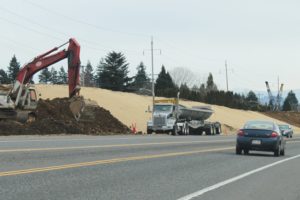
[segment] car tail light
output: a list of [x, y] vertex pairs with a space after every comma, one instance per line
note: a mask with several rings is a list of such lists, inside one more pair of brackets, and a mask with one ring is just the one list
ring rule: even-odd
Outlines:
[[243, 130], [239, 130], [237, 134], [239, 136], [244, 136], [244, 131]]
[[271, 137], [272, 137], [275, 138], [273, 137], [278, 137], [278, 133], [274, 132], [272, 132]]

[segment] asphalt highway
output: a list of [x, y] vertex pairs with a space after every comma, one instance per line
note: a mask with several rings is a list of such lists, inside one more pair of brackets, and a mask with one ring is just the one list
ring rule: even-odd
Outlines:
[[92, 199], [107, 200], [116, 199], [140, 200], [144, 199], [167, 200], [210, 199], [214, 200], [219, 199], [245, 199], [300, 200], [300, 137], [295, 137], [287, 140], [286, 156], [280, 157], [274, 157], [272, 153], [252, 152], [248, 155], [235, 155], [235, 136], [176, 136], [160, 135], [138, 136], [83, 136], [73, 135], [71, 136], [14, 136], [0, 137], [0, 200], [67, 199], [67, 200]]

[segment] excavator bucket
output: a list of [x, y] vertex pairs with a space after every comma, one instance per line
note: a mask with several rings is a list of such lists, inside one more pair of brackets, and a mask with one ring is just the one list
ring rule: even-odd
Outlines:
[[94, 111], [96, 107], [99, 107], [97, 103], [97, 102], [94, 101], [89, 99], [85, 99], [81, 96], [75, 96], [77, 97], [72, 97], [70, 100], [70, 109], [74, 116], [77, 121], [92, 121], [95, 119], [95, 115]]

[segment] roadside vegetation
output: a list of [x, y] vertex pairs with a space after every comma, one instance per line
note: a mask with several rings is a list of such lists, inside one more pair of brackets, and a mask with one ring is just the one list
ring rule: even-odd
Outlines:
[[[156, 79], [155, 84], [155, 95], [163, 97], [176, 97], [178, 92], [180, 92], [180, 98], [195, 101], [224, 106], [232, 108], [265, 112], [271, 110], [272, 106], [271, 103], [262, 105], [253, 91], [249, 91], [247, 95], [237, 93], [230, 91], [219, 90], [217, 86], [214, 82], [213, 76], [210, 72], [205, 83], [197, 80], [193, 73], [184, 68], [176, 68], [169, 73], [163, 65]], [[111, 51], [103, 58], [101, 58], [99, 64], [95, 67], [88, 61], [86, 65], [82, 65], [81, 80], [83, 86], [88, 87], [97, 87], [114, 91], [121, 91], [137, 93], [145, 95], [152, 95], [151, 90], [151, 82], [150, 75], [146, 73], [146, 66], [141, 62], [136, 68], [136, 74], [130, 78], [129, 73], [129, 65], [124, 54], [120, 52]], [[42, 70], [38, 77], [40, 83], [49, 84], [65, 84], [68, 82], [67, 77], [67, 73], [62, 66], [58, 71], [53, 66], [50, 70], [46, 68]], [[15, 55], [12, 58], [6, 71], [0, 69], [0, 84], [6, 84], [13, 83], [20, 68], [20, 65]], [[298, 101], [293, 91], [289, 91], [281, 109], [285, 111], [297, 110], [298, 106]]]

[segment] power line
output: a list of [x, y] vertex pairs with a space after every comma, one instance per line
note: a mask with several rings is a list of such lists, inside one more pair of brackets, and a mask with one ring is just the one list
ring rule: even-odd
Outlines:
[[38, 51], [38, 49], [33, 47], [30, 45], [25, 44], [25, 43], [20, 42], [10, 38], [10, 37], [4, 35], [0, 33], [1, 35], [0, 39], [3, 38], [5, 38], [7, 43], [7, 41], [9, 41], [14, 45], [18, 47], [20, 46], [27, 49], [28, 50], [34, 51]]
[[[1, 7], [0, 8], [0, 9], [5, 11], [22, 19], [22, 20], [26, 20], [33, 24], [34, 24], [48, 30], [54, 31], [54, 33], [57, 33], [64, 36], [70, 37], [69, 34], [67, 34], [56, 29], [52, 28], [49, 27], [42, 24], [38, 23], [31, 19], [25, 16], [23, 16], [8, 9]], [[103, 45], [94, 41], [90, 41], [82, 38], [81, 37], [77, 37], [78, 39], [79, 40], [83, 42], [88, 43], [89, 45], [85, 45], [93, 49], [94, 50], [105, 51], [107, 51], [103, 49], [99, 49], [98, 46], [109, 49], [114, 49], [111, 47], [103, 46]], [[121, 50], [121, 51], [130, 52], [130, 53], [135, 52], [137, 55], [138, 53], [138, 52], [134, 50], [122, 49]], [[97, 47], [91, 47], [90, 45], [95, 45], [96, 43], [97, 45]]]
[[30, 28], [29, 27], [15, 22], [4, 18], [2, 17], [0, 17], [0, 20], [5, 21], [12, 24], [16, 25], [17, 27], [21, 27], [28, 30], [41, 35], [45, 35], [50, 38], [57, 40], [59, 40], [61, 42], [63, 41], [59, 38], [49, 34], [43, 33], [37, 30]]
[[[199, 59], [206, 60], [212, 62], [219, 62], [223, 61], [223, 59], [213, 58], [209, 58], [199, 57], [199, 55], [194, 54], [194, 52], [189, 51], [191, 50], [186, 49], [182, 50], [181, 48], [180, 55], [180, 56], [185, 55], [189, 56], [191, 58], [195, 58], [195, 57]], [[166, 42], [166, 41], [159, 38], [156, 38], [160, 41], [171, 48], [171, 50], [176, 51], [174, 50], [179, 48], [177, 46], [176, 48], [173, 44], [172, 46], [169, 42]], [[173, 41], [172, 43], [174, 43]]]
[[89, 23], [88, 22], [76, 19], [69, 16], [56, 11], [54, 11], [34, 2], [27, 0], [23, 0], [34, 6], [39, 8], [40, 9], [44, 10], [52, 14], [54, 13], [55, 16], [59, 15], [63, 17], [63, 19], [65, 19], [81, 24], [95, 28], [99, 30], [111, 32], [128, 35], [132, 36], [145, 37], [149, 37], [149, 35], [138, 33], [133, 33], [119, 30], [111, 29], [105, 27], [99, 26], [95, 24]]

